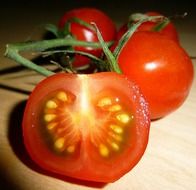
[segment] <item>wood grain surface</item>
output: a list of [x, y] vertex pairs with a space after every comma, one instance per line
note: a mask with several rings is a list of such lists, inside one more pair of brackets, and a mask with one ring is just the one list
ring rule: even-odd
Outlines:
[[[24, 107], [30, 91], [31, 91], [36, 83], [40, 81], [43, 77], [20, 67], [15, 63], [7, 59], [3, 56], [5, 49], [5, 44], [14, 41], [22, 41], [30, 32], [32, 27], [41, 22], [39, 18], [43, 18], [42, 22], [46, 21], [40, 14], [33, 19], [25, 22], [25, 18], [15, 12], [11, 14], [16, 16], [22, 20], [12, 25], [12, 29], [15, 25], [15, 32], [9, 33], [11, 26], [3, 22], [4, 29], [0, 30], [0, 36], [3, 37], [0, 43], [1, 47], [0, 52], [0, 109], [0, 189], [27, 190], [91, 190], [95, 189], [114, 190], [196, 190], [196, 81], [195, 79], [190, 93], [184, 104], [175, 112], [162, 119], [152, 122], [151, 127], [149, 141], [145, 154], [135, 168], [117, 181], [111, 184], [89, 183], [68, 178], [60, 178], [46, 173], [37, 167], [31, 160], [25, 150], [22, 140], [21, 121]], [[185, 22], [186, 27], [178, 24], [182, 45], [193, 58], [194, 69], [196, 70], [196, 61], [194, 57], [196, 54], [196, 34], [195, 29], [188, 25], [195, 19], [191, 19], [190, 23]], [[60, 13], [53, 17], [49, 15], [53, 22], [60, 14]], [[41, 33], [37, 32], [34, 37], [39, 38]], [[10, 22], [12, 18], [7, 18]], [[46, 9], [43, 14], [46, 14]], [[25, 15], [28, 15], [26, 10]], [[59, 7], [56, 5], [56, 9]]]

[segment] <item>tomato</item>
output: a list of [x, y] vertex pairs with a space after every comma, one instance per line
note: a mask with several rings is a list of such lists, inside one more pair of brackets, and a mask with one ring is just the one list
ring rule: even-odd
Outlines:
[[191, 59], [182, 47], [174, 41], [159, 33], [146, 31], [140, 31], [142, 32], [137, 32], [129, 39], [120, 53], [118, 57], [118, 61], [123, 73], [127, 75], [129, 78], [140, 86], [141, 90], [149, 104], [151, 115], [151, 119], [157, 119], [165, 116], [179, 108], [188, 96], [192, 84], [193, 78], [193, 67]]
[[[179, 37], [178, 32], [176, 28], [172, 22], [170, 21], [168, 24], [159, 31], [156, 32], [159, 32], [165, 35], [169, 38], [179, 43]], [[155, 21], [148, 21], [143, 23], [138, 27], [137, 31], [153, 31], [155, 26], [161, 21], [157, 20]], [[117, 34], [117, 39], [119, 40], [122, 36], [128, 29], [128, 28], [127, 24], [123, 24], [125, 25], [121, 26]], [[151, 16], [163, 16], [163, 15], [157, 12], [147, 12], [146, 15]]]
[[[92, 22], [95, 23], [100, 31], [105, 42], [113, 41], [116, 37], [117, 30], [115, 25], [111, 18], [105, 13], [100, 10], [93, 8], [78, 8], [69, 11], [64, 14], [60, 19], [59, 24], [59, 29], [63, 29], [66, 23], [67, 22], [72, 18], [78, 18], [86, 22], [87, 23], [91, 24]], [[96, 32], [86, 27], [81, 25], [78, 23], [72, 22], [69, 29], [72, 36], [79, 40], [90, 42], [98, 42], [98, 40]], [[89, 53], [98, 57], [102, 56], [102, 49], [97, 49], [89, 47], [74, 47], [75, 50], [84, 52]], [[78, 54], [74, 57], [73, 65], [77, 67], [82, 66], [89, 64], [90, 60], [86, 57]]]
[[48, 171], [63, 175], [90, 181], [107, 182], [113, 182], [121, 177], [135, 166], [141, 158], [146, 148], [148, 140], [150, 122], [148, 105], [136, 85], [127, 79], [124, 75], [111, 72], [104, 72], [93, 74], [71, 74], [61, 73], [50, 76], [38, 84], [32, 92], [29, 98], [25, 109], [23, 121], [23, 134], [25, 146], [31, 157], [39, 166]]

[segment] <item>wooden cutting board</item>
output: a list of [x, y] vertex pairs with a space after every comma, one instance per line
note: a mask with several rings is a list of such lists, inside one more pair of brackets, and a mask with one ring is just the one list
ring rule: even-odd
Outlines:
[[[7, 185], [10, 189], [23, 190], [79, 190], [94, 189], [117, 190], [163, 190], [167, 189], [178, 190], [192, 190], [196, 189], [196, 102], [196, 81], [194, 81], [190, 94], [186, 101], [177, 111], [162, 119], [152, 122], [149, 141], [147, 149], [143, 157], [136, 167], [116, 182], [109, 184], [90, 183], [74, 180], [68, 178], [64, 179], [59, 179], [53, 176], [49, 176], [35, 166], [29, 158], [25, 150], [22, 142], [21, 123], [22, 115], [25, 103], [29, 93], [33, 88], [36, 83], [44, 78], [32, 72], [23, 69], [16, 72], [1, 74], [0, 79], [0, 98], [1, 102], [0, 117], [0, 174], [1, 180], [0, 189], [4, 189]], [[196, 61], [193, 61], [195, 67]]]

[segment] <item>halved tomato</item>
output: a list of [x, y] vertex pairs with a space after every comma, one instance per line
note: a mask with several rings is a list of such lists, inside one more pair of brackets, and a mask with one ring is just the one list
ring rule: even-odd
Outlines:
[[148, 140], [150, 121], [148, 105], [137, 87], [123, 75], [111, 72], [104, 72], [93, 74], [56, 74], [47, 78], [38, 84], [33, 91], [28, 100], [25, 110], [23, 122], [23, 133], [25, 146], [32, 159], [40, 166], [46, 170], [59, 174], [85, 180], [104, 182], [113, 182], [121, 177], [135, 166], [141, 158], [146, 148]]

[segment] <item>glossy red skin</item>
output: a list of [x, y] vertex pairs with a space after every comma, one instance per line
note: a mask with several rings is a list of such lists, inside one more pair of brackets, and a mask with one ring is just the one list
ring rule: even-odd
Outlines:
[[151, 119], [156, 119], [161, 118], [165, 116], [179, 108], [186, 99], [189, 93], [192, 84], [193, 78], [193, 67], [192, 62], [190, 58], [183, 48], [180, 47], [177, 43], [163, 35], [156, 32], [137, 32], [130, 38], [122, 50], [118, 58], [119, 65], [125, 75], [126, 75], [140, 86], [142, 92], [146, 98], [149, 104], [151, 115]]
[[[65, 176], [68, 176], [84, 180], [102, 182], [112, 182], [118, 179], [131, 170], [136, 165], [143, 155], [147, 145], [149, 133], [150, 120], [148, 106], [137, 86], [126, 78], [124, 75], [120, 75], [116, 73], [100, 73], [88, 75], [84, 78], [79, 75], [61, 73], [51, 76], [39, 83], [33, 91], [29, 98], [25, 109], [23, 121], [23, 131], [24, 143], [28, 152], [33, 160], [41, 167], [46, 170], [52, 172]], [[88, 94], [89, 99], [88, 100], [90, 104], [93, 104], [94, 100], [101, 97], [104, 93], [121, 97], [125, 97], [121, 100], [131, 108], [134, 119], [134, 121], [131, 125], [130, 132], [125, 134], [125, 137], [130, 137], [125, 142], [129, 141], [123, 150], [107, 159], [108, 158], [103, 158], [97, 153], [96, 148], [92, 145], [88, 131], [89, 123], [86, 124], [81, 131], [82, 138], [81, 139], [79, 153], [72, 157], [68, 157], [56, 154], [47, 146], [40, 131], [43, 127], [39, 121], [39, 114], [43, 104], [43, 99], [52, 92], [59, 89], [69, 91], [78, 97], [76, 98], [76, 104], [80, 103], [77, 100], [84, 95], [86, 96], [86, 88], [90, 88], [91, 94]], [[97, 117], [95, 122], [99, 123], [100, 121]], [[85, 118], [81, 118], [82, 123]], [[79, 108], [77, 113], [81, 112]], [[88, 113], [92, 116], [93, 116], [93, 113]]]
[[[176, 28], [172, 22], [169, 23], [169, 24], [159, 31], [156, 32], [158, 32], [165, 35], [169, 38], [179, 43], [179, 36], [177, 31]], [[158, 22], [148, 21], [143, 23], [138, 27], [137, 31], [152, 31], [154, 27], [155, 27]], [[117, 39], [119, 40], [122, 36], [128, 29], [127, 24], [123, 24], [125, 25], [121, 26], [117, 34]], [[146, 14], [149, 16], [161, 16], [161, 14], [156, 12], [147, 12]]]
[[[68, 19], [75, 17], [76, 17], [90, 24], [93, 22], [94, 23], [95, 23], [100, 31], [105, 42], [110, 41], [112, 41], [116, 39], [117, 30], [115, 25], [111, 18], [105, 13], [100, 10], [93, 8], [77, 8], [79, 9], [74, 9], [67, 12], [60, 18], [59, 25], [59, 29], [63, 29], [64, 26]], [[89, 29], [76, 23], [71, 23], [70, 32], [76, 39], [89, 42], [98, 42], [98, 40], [96, 32]], [[74, 49], [79, 51], [83, 51], [94, 55], [100, 57], [102, 53], [102, 49], [96, 49], [89, 47], [75, 47]], [[73, 64], [75, 66], [82, 66], [87, 64], [91, 61], [88, 58], [80, 55], [76, 55]]]

